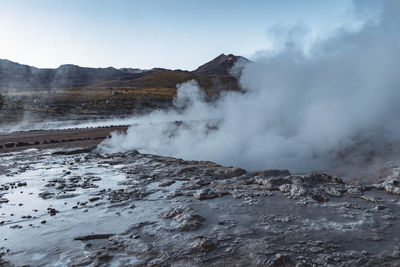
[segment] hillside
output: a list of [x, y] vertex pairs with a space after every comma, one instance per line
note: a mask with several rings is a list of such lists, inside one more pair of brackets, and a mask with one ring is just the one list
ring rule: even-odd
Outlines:
[[101, 115], [120, 115], [147, 112], [156, 108], [166, 108], [170, 106], [176, 93], [178, 85], [190, 80], [195, 80], [204, 89], [209, 100], [217, 98], [222, 91], [240, 90], [237, 79], [229, 74], [230, 68], [239, 60], [248, 61], [242, 57], [222, 54], [194, 71], [171, 70], [160, 68], [155, 68], [148, 70], [143, 70], [135, 68], [90, 68], [73, 65], [62, 65], [55, 69], [42, 69], [21, 64], [6, 60], [0, 60], [0, 121], [7, 123], [22, 119], [27, 114], [41, 117], [50, 115], [55, 116], [88, 115], [92, 116]]

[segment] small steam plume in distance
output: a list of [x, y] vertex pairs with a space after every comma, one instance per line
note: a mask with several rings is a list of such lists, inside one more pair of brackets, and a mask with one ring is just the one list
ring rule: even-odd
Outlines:
[[[242, 167], [250, 170], [284, 168], [297, 172], [332, 169], [341, 164], [352, 164], [350, 157], [367, 159], [373, 153], [376, 157], [381, 151], [387, 158], [399, 156], [394, 145], [400, 141], [400, 52], [400, 1], [382, 1], [382, 8], [378, 19], [367, 20], [358, 31], [339, 30], [330, 38], [317, 42], [305, 54], [299, 31], [289, 29], [280, 49], [264, 54], [248, 64], [235, 66], [241, 68], [240, 84], [244, 92], [228, 92], [216, 102], [208, 103], [204, 101], [203, 90], [193, 81], [180, 85], [175, 102], [176, 109], [167, 111], [156, 111], [146, 116], [138, 118], [138, 125], [130, 127], [127, 134], [116, 134], [100, 146], [105, 153], [137, 149], [142, 152], [179, 157], [186, 159], [209, 160], [222, 164]], [[369, 6], [361, 1], [354, 1], [357, 17], [367, 13]], [[161, 123], [181, 120], [186, 123]]]

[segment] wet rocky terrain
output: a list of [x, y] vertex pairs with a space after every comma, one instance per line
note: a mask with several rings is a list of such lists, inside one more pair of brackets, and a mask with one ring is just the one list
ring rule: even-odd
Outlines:
[[397, 163], [388, 164], [380, 173], [380, 180], [366, 184], [355, 184], [321, 173], [294, 175], [285, 170], [269, 170], [251, 173], [239, 168], [224, 167], [211, 162], [194, 161], [144, 154], [135, 151], [113, 154], [102, 154], [95, 147], [87, 148], [49, 148], [42, 150], [31, 148], [21, 151], [3, 152], [0, 157], [0, 265], [5, 266], [198, 266], [317, 266], [321, 265], [346, 266], [368, 265], [373, 266], [391, 266], [400, 264], [400, 223], [400, 169]]

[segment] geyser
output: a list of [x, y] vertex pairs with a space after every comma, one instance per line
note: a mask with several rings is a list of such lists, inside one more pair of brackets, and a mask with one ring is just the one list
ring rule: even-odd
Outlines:
[[[142, 152], [173, 156], [188, 159], [210, 160], [221, 164], [239, 166], [251, 170], [273, 168], [286, 168], [296, 172], [330, 169], [338, 165], [343, 157], [343, 152], [352, 148], [359, 150], [361, 154], [379, 150], [383, 144], [392, 144], [400, 141], [400, 104], [400, 76], [398, 72], [400, 60], [400, 18], [400, 1], [384, 1], [379, 20], [367, 20], [358, 32], [339, 30], [331, 37], [315, 43], [305, 54], [301, 41], [297, 38], [288, 37], [283, 48], [258, 58], [251, 62], [241, 66], [240, 84], [244, 92], [228, 92], [216, 102], [208, 103], [204, 101], [202, 90], [193, 82], [180, 85], [175, 103], [177, 109], [166, 111], [156, 111], [146, 116], [137, 118], [139, 125], [130, 127], [126, 135], [115, 135], [101, 145], [101, 149], [106, 152], [125, 151], [131, 149], [138, 149]], [[362, 15], [365, 8], [364, 3], [356, 1], [354, 9]], [[176, 120], [186, 122], [182, 125], [171, 123], [156, 123]], [[369, 145], [360, 146], [361, 143], [374, 144], [374, 148]]]

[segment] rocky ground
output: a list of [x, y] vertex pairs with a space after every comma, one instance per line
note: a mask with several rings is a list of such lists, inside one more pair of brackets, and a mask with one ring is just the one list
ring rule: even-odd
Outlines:
[[99, 154], [95, 148], [53, 148], [44, 150], [32, 149], [0, 153], [0, 242], [1, 254], [0, 265], [9, 266], [143, 266], [195, 266], [199, 265], [216, 266], [302, 266], [331, 265], [354, 266], [358, 265], [389, 266], [400, 264], [400, 223], [400, 169], [396, 163], [380, 171], [380, 180], [370, 184], [357, 184], [345, 183], [341, 179], [324, 174], [293, 175], [284, 170], [273, 170], [249, 173], [242, 169], [220, 166], [211, 162], [190, 161], [153, 155], [141, 154], [136, 151], [114, 154]]

